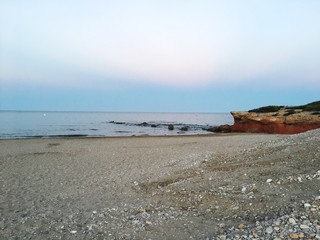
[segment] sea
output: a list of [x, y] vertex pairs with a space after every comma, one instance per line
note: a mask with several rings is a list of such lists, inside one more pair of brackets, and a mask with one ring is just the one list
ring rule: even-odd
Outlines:
[[[63, 137], [102, 137], [125, 136], [148, 136], [175, 135], [198, 135], [211, 133], [206, 129], [223, 124], [233, 124], [233, 117], [228, 113], [139, 113], [117, 112], [75, 112], [17, 111], [0, 111], [0, 139], [23, 138], [40, 138]], [[167, 129], [169, 124], [174, 125], [174, 130]]]

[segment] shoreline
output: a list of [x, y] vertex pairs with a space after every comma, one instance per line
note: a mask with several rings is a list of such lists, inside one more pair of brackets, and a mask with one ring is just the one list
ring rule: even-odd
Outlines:
[[[164, 138], [169, 137], [167, 138], [194, 137], [211, 137], [226, 136], [244, 135], [242, 136], [251, 135], [279, 135], [281, 134], [271, 133], [260, 133], [238, 132], [229, 132], [227, 133], [215, 133], [193, 134], [187, 134], [165, 135], [150, 135], [146, 134], [142, 135], [118, 136], [107, 136], [101, 135], [103, 136], [99, 136], [81, 135], [83, 134], [77, 135], [63, 135], [41, 136], [30, 136], [18, 137], [0, 138], [0, 141], [10, 140], [14, 140], [43, 139], [113, 139], [142, 138]], [[295, 134], [282, 134], [280, 135], [285, 136], [293, 135]]]
[[[0, 233], [4, 238], [77, 239], [186, 239], [191, 237], [197, 239], [235, 239], [236, 235], [250, 236], [253, 232], [262, 239], [273, 239], [281, 235], [285, 238], [294, 233], [310, 237], [315, 228], [313, 217], [320, 217], [320, 201], [315, 200], [320, 194], [320, 130], [294, 135], [254, 134], [241, 133], [197, 135], [90, 138], [56, 138], [12, 139], [0, 140], [0, 156], [2, 191], [0, 198]], [[289, 218], [294, 218], [298, 225], [286, 225]], [[309, 221], [308, 229], [300, 230], [299, 225], [306, 225], [306, 219]], [[280, 222], [285, 227], [274, 228], [274, 221]], [[273, 231], [266, 233], [266, 229], [271, 226]], [[304, 203], [308, 203], [312, 207], [304, 208]], [[257, 220], [263, 227], [257, 228]], [[299, 215], [308, 216], [303, 220]]]

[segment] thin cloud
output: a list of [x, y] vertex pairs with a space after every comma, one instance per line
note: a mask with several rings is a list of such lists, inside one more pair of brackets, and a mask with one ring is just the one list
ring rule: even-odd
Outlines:
[[95, 1], [85, 4], [70, 0], [63, 3], [48, 1], [35, 1], [7, 3], [1, 3], [0, 48], [7, 50], [0, 57], [0, 78], [3, 82], [8, 81], [41, 82], [45, 84], [68, 85], [72, 84], [87, 86], [89, 81], [97, 86], [110, 86], [120, 79], [123, 81], [163, 85], [171, 87], [190, 87], [205, 86], [220, 83], [228, 84], [264, 80], [271, 75], [270, 84], [278, 84], [280, 77], [282, 82], [300, 84], [319, 84], [320, 74], [319, 70], [320, 60], [320, 34], [315, 23], [320, 21], [320, 17], [316, 9], [320, 9], [320, 1], [303, 2], [299, 1], [248, 1], [244, 4], [236, 1], [133, 1], [121, 1], [117, 2]]

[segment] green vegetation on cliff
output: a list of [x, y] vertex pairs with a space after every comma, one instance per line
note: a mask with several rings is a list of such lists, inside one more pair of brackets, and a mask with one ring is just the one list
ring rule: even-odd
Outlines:
[[293, 114], [299, 111], [300, 112], [304, 112], [308, 111], [311, 112], [315, 112], [312, 114], [318, 115], [320, 111], [320, 101], [316, 101], [305, 105], [297, 106], [267, 106], [255, 109], [249, 110], [249, 112], [260, 113], [268, 113], [277, 112], [281, 110], [287, 110], [286, 116], [287, 115]]
[[317, 102], [313, 102], [305, 105], [300, 106], [286, 107], [286, 109], [296, 109], [306, 111], [320, 111], [320, 101], [315, 101]]
[[249, 112], [260, 113], [265, 113], [276, 112], [283, 108], [285, 106], [265, 106], [260, 108], [249, 110]]

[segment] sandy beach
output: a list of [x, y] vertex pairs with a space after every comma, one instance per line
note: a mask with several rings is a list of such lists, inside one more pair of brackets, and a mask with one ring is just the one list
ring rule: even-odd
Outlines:
[[[199, 136], [153, 137], [85, 138], [65, 138], [0, 140], [0, 179], [1, 183], [0, 206], [0, 239], [235, 239], [236, 235], [251, 235], [253, 239], [273, 239], [277, 237], [287, 239], [290, 234], [296, 234], [294, 224], [291, 232], [284, 226], [277, 229], [271, 224], [267, 226], [262, 224], [282, 218], [281, 223], [285, 226], [291, 214], [306, 213], [308, 218], [295, 217], [296, 222], [308, 219], [311, 224], [307, 230], [297, 227], [297, 234], [304, 233], [304, 237], [316, 238], [318, 229], [312, 219], [318, 219], [320, 225], [319, 207], [320, 203], [320, 146], [320, 131], [316, 130], [296, 135], [247, 134], [234, 134]], [[262, 223], [261, 234], [257, 228], [257, 222]], [[264, 230], [271, 226], [273, 231]]]

